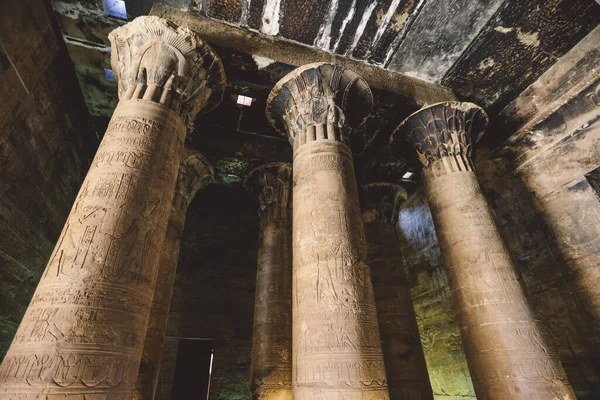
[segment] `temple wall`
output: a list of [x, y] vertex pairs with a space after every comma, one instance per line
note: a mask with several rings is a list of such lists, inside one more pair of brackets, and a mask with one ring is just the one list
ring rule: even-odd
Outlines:
[[10, 13], [0, 13], [0, 163], [0, 306], [0, 360], [4, 357], [55, 244], [87, 170], [97, 142], [87, 119], [87, 110], [66, 50], [49, 18], [42, 0], [11, 2]]

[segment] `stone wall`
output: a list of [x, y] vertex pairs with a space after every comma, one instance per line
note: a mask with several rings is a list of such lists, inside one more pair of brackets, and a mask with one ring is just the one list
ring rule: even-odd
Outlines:
[[0, 359], [4, 357], [50, 255], [87, 170], [97, 141], [91, 130], [85, 105], [65, 48], [58, 36], [43, 1], [39, 0], [25, 0], [17, 2], [2, 2], [0, 12], [0, 128], [0, 275]]

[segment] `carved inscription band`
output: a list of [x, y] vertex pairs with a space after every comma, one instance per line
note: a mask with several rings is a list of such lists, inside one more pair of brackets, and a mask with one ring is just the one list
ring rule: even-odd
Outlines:
[[79, 398], [86, 393], [100, 393], [107, 399], [129, 399], [135, 382], [151, 304], [159, 252], [165, 233], [186, 127], [175, 113], [156, 103], [130, 101], [119, 104], [81, 189], [46, 269], [0, 370], [0, 398], [37, 398], [41, 393]]
[[267, 114], [272, 125], [284, 135], [289, 135], [294, 146], [293, 179], [293, 278], [292, 286], [293, 334], [293, 395], [295, 400], [336, 399], [369, 400], [389, 399], [375, 306], [369, 268], [366, 262], [366, 246], [358, 198], [358, 193], [349, 142], [351, 128], [359, 124], [370, 111], [372, 98], [368, 85], [356, 74], [342, 67], [330, 64], [310, 64], [297, 69], [278, 82], [269, 96]]
[[576, 399], [560, 362], [549, 341], [545, 331], [528, 306], [525, 295], [518, 281], [509, 253], [498, 232], [492, 215], [472, 168], [473, 145], [484, 131], [487, 119], [481, 108], [469, 103], [448, 102], [433, 105], [412, 115], [399, 126], [392, 144], [397, 145], [407, 139], [416, 149], [425, 168], [423, 172], [427, 195], [445, 265], [448, 271], [453, 302], [456, 308], [469, 369], [478, 398], [494, 400]]
[[112, 45], [111, 63], [119, 85], [119, 103], [35, 293], [0, 369], [0, 399], [87, 399], [128, 400], [132, 398], [144, 343], [156, 279], [158, 262], [171, 208], [187, 125], [212, 100], [218, 101], [224, 81], [222, 65], [212, 50], [202, 43], [193, 32], [156, 17], [140, 17], [109, 34]]

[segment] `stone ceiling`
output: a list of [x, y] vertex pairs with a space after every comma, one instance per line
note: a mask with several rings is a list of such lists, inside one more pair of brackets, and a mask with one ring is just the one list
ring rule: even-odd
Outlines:
[[[329, 53], [392, 73], [392, 80], [407, 77], [450, 88], [459, 99], [472, 101], [485, 107], [492, 119], [512, 100], [587, 34], [600, 23], [600, 6], [593, 0], [201, 0], [164, 0], [160, 2], [181, 12], [223, 22], [222, 27], [236, 27], [308, 46], [318, 53]], [[268, 126], [264, 113], [265, 99], [273, 84], [295, 66], [211, 43], [222, 58], [230, 84], [222, 104], [217, 110], [204, 116], [189, 143], [208, 155], [217, 164], [220, 179], [227, 180], [229, 175], [238, 179], [254, 165], [266, 161], [291, 161], [291, 150], [288, 144]], [[110, 80], [110, 51], [107, 33], [127, 20], [107, 14], [106, 4], [116, 6], [117, 15], [126, 5], [127, 19], [149, 14], [155, 2], [150, 0], [68, 0], [52, 2], [90, 112], [98, 124], [97, 133], [101, 136], [105, 124], [116, 104], [116, 84]], [[380, 134], [380, 143], [373, 150], [363, 145], [354, 150], [358, 157], [359, 178], [368, 172], [378, 178], [398, 179], [407, 167], [402, 161], [380, 156], [394, 127], [407, 115], [422, 105], [397, 92], [375, 89], [375, 110], [361, 130], [367, 144], [376, 133]], [[489, 145], [496, 145], [506, 138], [502, 129], [491, 129], [487, 139]], [[255, 98], [252, 107], [243, 107], [235, 104], [239, 93]], [[373, 172], [372, 166], [386, 164], [386, 168]]]

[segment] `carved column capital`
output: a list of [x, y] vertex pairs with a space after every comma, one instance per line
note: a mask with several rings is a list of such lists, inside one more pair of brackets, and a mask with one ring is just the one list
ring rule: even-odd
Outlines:
[[244, 183], [245, 187], [251, 192], [257, 194], [259, 201], [260, 207], [263, 212], [271, 208], [291, 208], [292, 170], [292, 165], [288, 163], [269, 163], [256, 168], [250, 172]]
[[[373, 107], [373, 99], [371, 91], [367, 83], [358, 75], [342, 66], [326, 63], [316, 63], [303, 66], [289, 73], [276, 84], [271, 92], [267, 101], [267, 116], [272, 126], [283, 135], [289, 135], [292, 143], [312, 127], [314, 136], [302, 140], [303, 144], [307, 141], [325, 139], [341, 141], [348, 141], [347, 135], [351, 129], [361, 124]], [[318, 129], [323, 129], [320, 136]]]
[[392, 143], [393, 147], [397, 148], [406, 142], [413, 146], [421, 163], [426, 167], [431, 167], [440, 163], [440, 168], [446, 173], [462, 171], [473, 171], [473, 164], [474, 146], [483, 134], [487, 125], [488, 119], [487, 115], [483, 109], [472, 103], [451, 101], [435, 104], [424, 108], [412, 114], [398, 126], [393, 136]]
[[363, 213], [363, 222], [366, 224], [377, 221], [383, 221], [393, 224], [397, 224], [400, 207], [407, 198], [407, 191], [401, 186], [396, 184], [385, 182], [375, 182], [363, 185], [361, 198]]
[[123, 26], [112, 31], [109, 36], [112, 45], [111, 64], [117, 80], [120, 100], [143, 99], [163, 104], [177, 113], [188, 126], [192, 124], [199, 110], [211, 108], [220, 102], [225, 84], [225, 75], [221, 61], [212, 48], [206, 44], [192, 31], [184, 27], [179, 27], [171, 22], [155, 16], [142, 16]]
[[212, 182], [214, 178], [214, 171], [209, 161], [200, 153], [194, 150], [184, 148], [183, 156], [180, 164], [173, 203], [173, 207], [182, 210], [186, 210], [198, 191]]

